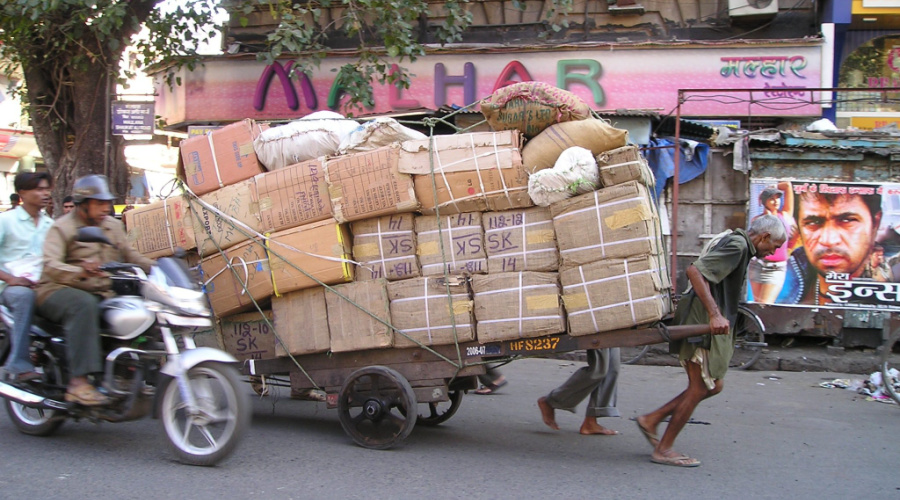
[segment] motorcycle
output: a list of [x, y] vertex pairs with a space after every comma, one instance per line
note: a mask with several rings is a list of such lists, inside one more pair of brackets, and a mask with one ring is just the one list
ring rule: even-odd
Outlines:
[[[133, 264], [110, 262], [100, 267], [111, 276], [116, 296], [100, 301], [101, 339], [105, 359], [100, 390], [111, 399], [107, 405], [87, 407], [64, 401], [68, 380], [66, 344], [61, 325], [50, 324], [36, 315], [30, 333], [30, 353], [32, 362], [42, 378], [27, 382], [0, 382], [0, 393], [13, 424], [22, 433], [39, 436], [51, 435], [68, 419], [115, 422], [135, 420], [151, 414], [161, 420], [163, 429], [178, 458], [186, 464], [210, 466], [227, 457], [234, 449], [249, 425], [251, 417], [249, 393], [244, 393], [234, 357], [218, 349], [195, 346], [193, 331], [212, 326], [211, 314], [203, 292], [181, 258], [164, 257], [159, 259], [148, 275]], [[9, 310], [0, 305], [0, 316], [7, 332], [0, 333], [0, 366], [8, 354], [8, 339], [13, 323]], [[87, 226], [79, 231], [78, 241], [109, 243], [101, 229]]]

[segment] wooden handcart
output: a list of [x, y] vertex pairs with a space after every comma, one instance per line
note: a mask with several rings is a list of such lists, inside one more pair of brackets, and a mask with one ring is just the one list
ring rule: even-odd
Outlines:
[[[324, 392], [328, 408], [338, 408], [340, 422], [346, 433], [360, 446], [372, 449], [387, 449], [402, 443], [417, 423], [428, 426], [439, 425], [453, 416], [461, 404], [463, 393], [477, 387], [477, 376], [486, 373], [485, 363], [569, 352], [579, 350], [648, 345], [710, 333], [708, 325], [667, 326], [661, 323], [651, 327], [619, 330], [578, 337], [563, 334], [482, 344], [471, 342], [454, 345], [386, 349], [250, 360], [244, 361], [243, 370], [253, 381], [270, 380], [276, 385], [289, 376], [292, 397], [306, 398], [310, 390]], [[422, 415], [409, 409], [417, 409], [419, 404], [427, 405], [428, 411]]]

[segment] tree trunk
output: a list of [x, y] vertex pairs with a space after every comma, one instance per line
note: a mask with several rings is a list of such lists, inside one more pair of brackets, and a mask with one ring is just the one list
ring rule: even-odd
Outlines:
[[[51, 69], [34, 65], [27, 65], [23, 68], [27, 86], [29, 100], [32, 105], [32, 122], [35, 139], [54, 182], [53, 191], [54, 213], [61, 213], [61, 200], [72, 192], [72, 186], [77, 178], [90, 174], [101, 174], [109, 177], [110, 189], [123, 201], [129, 187], [129, 168], [123, 161], [119, 162], [107, 119], [109, 103], [112, 96], [107, 90], [112, 88], [110, 74], [117, 74], [118, 64], [111, 70], [105, 62], [98, 60], [85, 68], [72, 69], [59, 67]], [[120, 54], [111, 55], [111, 60], [119, 60]]]

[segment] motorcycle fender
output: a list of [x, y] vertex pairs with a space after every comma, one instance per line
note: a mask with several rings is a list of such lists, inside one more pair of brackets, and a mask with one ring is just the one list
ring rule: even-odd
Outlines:
[[190, 369], [200, 363], [208, 361], [225, 363], [229, 364], [234, 363], [238, 363], [238, 360], [230, 354], [221, 350], [209, 347], [199, 347], [183, 351], [177, 357], [171, 357], [161, 370], [162, 374], [173, 377]]
[[165, 364], [160, 372], [160, 376], [154, 404], [153, 419], [159, 419], [161, 411], [162, 396], [169, 383], [174, 383], [175, 376], [179, 373], [183, 373], [200, 363], [209, 361], [229, 364], [238, 363], [238, 360], [228, 353], [211, 347], [198, 347], [198, 348], [187, 350], [180, 353], [178, 358], [172, 359]]

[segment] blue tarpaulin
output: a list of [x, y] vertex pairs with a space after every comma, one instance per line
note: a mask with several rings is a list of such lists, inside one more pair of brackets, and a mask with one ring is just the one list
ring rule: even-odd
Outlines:
[[[667, 180], [674, 175], [674, 156], [675, 150], [673, 141], [663, 138], [652, 138], [645, 153], [645, 157], [656, 178], [656, 186], [655, 195], [658, 200], [665, 187]], [[679, 173], [679, 183], [685, 183], [701, 175], [707, 169], [709, 149], [707, 144], [681, 139]]]

